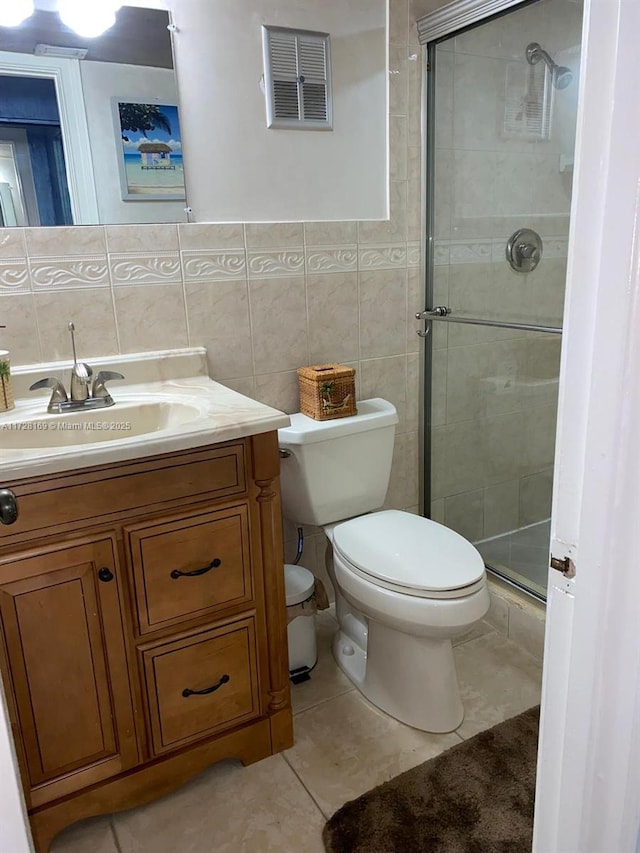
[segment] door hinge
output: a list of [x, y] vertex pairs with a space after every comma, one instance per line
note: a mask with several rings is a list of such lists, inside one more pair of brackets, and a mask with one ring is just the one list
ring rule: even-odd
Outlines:
[[576, 577], [576, 565], [570, 557], [566, 557], [562, 559], [551, 556], [550, 567], [555, 570], [560, 571], [566, 578], [570, 579]]

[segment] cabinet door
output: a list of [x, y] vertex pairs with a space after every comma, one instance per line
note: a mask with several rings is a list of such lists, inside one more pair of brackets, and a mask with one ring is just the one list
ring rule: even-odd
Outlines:
[[0, 558], [0, 607], [4, 644], [3, 676], [17, 726], [27, 799], [33, 807], [119, 773], [137, 762], [137, 755], [123, 634], [118, 570], [113, 539], [105, 537], [56, 548], [22, 553]]

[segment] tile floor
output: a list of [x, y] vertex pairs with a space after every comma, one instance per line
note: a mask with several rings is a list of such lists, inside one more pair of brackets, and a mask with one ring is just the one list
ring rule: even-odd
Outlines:
[[227, 761], [215, 765], [176, 792], [152, 804], [115, 815], [88, 820], [65, 830], [53, 843], [51, 853], [257, 853], [322, 853], [321, 831], [327, 817], [348, 800], [489, 727], [539, 702], [541, 673], [539, 661], [485, 623], [460, 639], [455, 652], [466, 717], [456, 733], [432, 735], [404, 726], [367, 703], [334, 664], [329, 645], [337, 623], [329, 611], [318, 616], [319, 661], [310, 681], [293, 687], [296, 744], [290, 750], [243, 769], [239, 762]]

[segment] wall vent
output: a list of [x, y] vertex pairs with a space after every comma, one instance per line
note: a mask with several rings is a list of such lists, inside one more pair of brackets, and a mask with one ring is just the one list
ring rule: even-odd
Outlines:
[[332, 130], [331, 78], [330, 69], [330, 43], [329, 34], [269, 26], [262, 26], [267, 118], [267, 126], [271, 128]]

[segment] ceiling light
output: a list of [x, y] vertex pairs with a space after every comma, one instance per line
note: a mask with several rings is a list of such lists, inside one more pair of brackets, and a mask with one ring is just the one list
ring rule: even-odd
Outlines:
[[2, 3], [0, 10], [0, 26], [9, 27], [13, 27], [19, 25], [33, 14], [34, 10], [34, 4], [33, 0], [11, 0], [11, 2]]
[[93, 38], [101, 35], [115, 24], [115, 14], [123, 3], [111, 0], [66, 0], [59, 0], [58, 7], [59, 16], [64, 24], [80, 35], [87, 38]]

